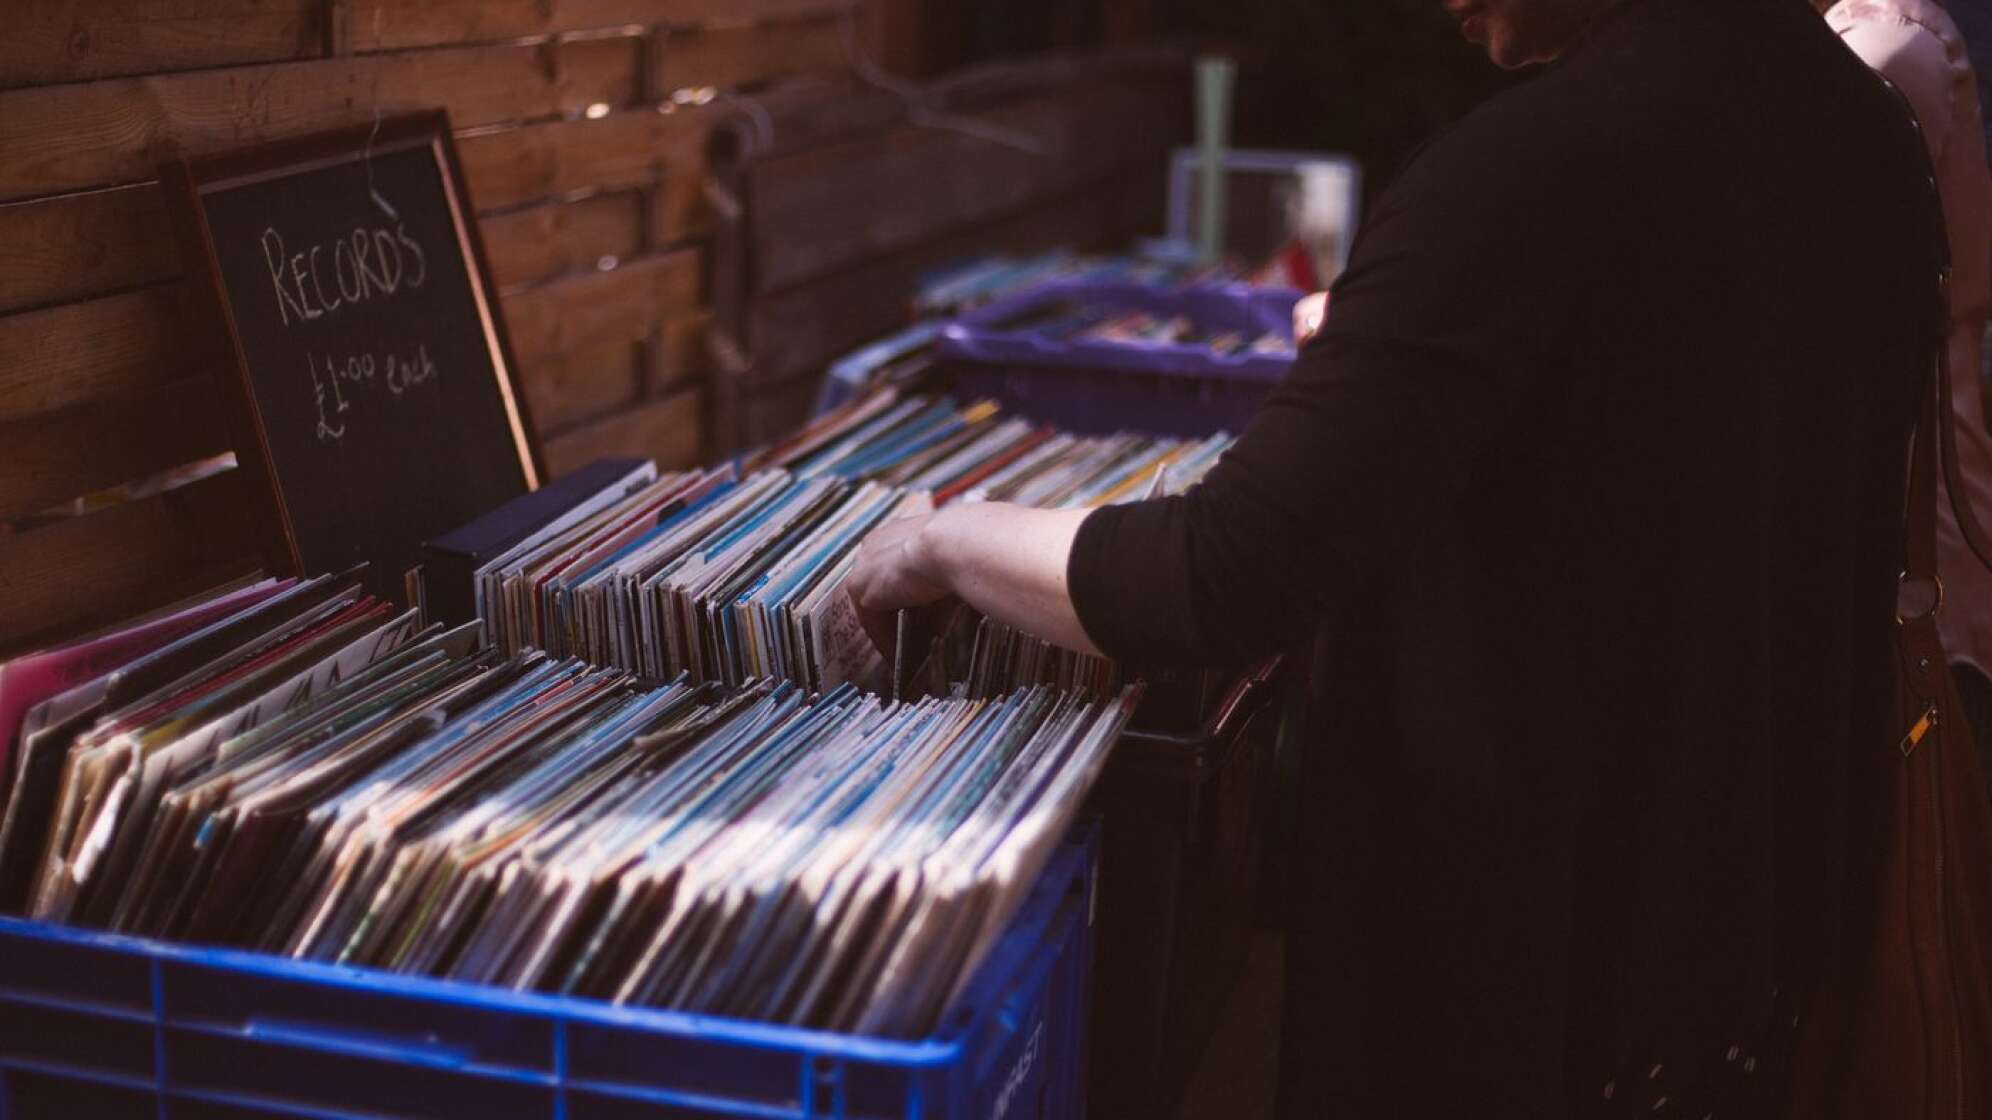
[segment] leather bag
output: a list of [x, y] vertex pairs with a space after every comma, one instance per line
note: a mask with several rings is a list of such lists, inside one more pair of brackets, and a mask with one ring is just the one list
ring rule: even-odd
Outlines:
[[1903, 598], [1895, 627], [1897, 728], [1876, 749], [1888, 752], [1886, 830], [1877, 872], [1872, 952], [1863, 971], [1825, 996], [1802, 1041], [1794, 1068], [1793, 1120], [1833, 1117], [1866, 1120], [1985, 1120], [1992, 1117], [1992, 804], [1936, 625], [1943, 598], [1935, 545], [1939, 471], [1964, 535], [1980, 561], [1992, 566], [1992, 547], [1964, 497], [1957, 463], [1948, 353], [1948, 239], [1943, 236], [1940, 205], [1934, 205], [1946, 263], [1938, 279], [1938, 354], [1914, 434], [1906, 508]]

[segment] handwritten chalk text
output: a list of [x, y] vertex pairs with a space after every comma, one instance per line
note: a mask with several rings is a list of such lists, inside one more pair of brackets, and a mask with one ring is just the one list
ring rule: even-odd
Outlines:
[[373, 389], [386, 387], [390, 400], [398, 400], [412, 390], [437, 378], [438, 372], [424, 345], [418, 345], [414, 354], [365, 353], [347, 356], [342, 360], [329, 355], [306, 354], [313, 385], [317, 420], [316, 435], [320, 443], [338, 443], [347, 433], [348, 414], [360, 396]]
[[392, 229], [359, 227], [327, 244], [317, 243], [293, 252], [277, 229], [268, 226], [260, 237], [282, 324], [318, 320], [348, 305], [390, 297], [404, 288], [421, 288], [427, 277], [426, 254], [420, 243], [399, 223]]

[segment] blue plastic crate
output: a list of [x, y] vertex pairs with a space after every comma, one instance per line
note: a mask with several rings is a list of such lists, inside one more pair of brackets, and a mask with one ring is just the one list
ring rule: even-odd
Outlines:
[[562, 1120], [752, 1117], [761, 1120], [1054, 1120], [1082, 1117], [1097, 829], [1088, 825], [1063, 845], [941, 1029], [921, 1042], [863, 1038], [286, 960], [250, 952], [194, 948], [0, 918], [0, 1118], [57, 1117], [547, 1117]]
[[1183, 316], [1207, 331], [1239, 331], [1249, 340], [1270, 333], [1288, 334], [1299, 291], [1225, 284], [1160, 288], [1137, 284], [1073, 280], [1046, 283], [967, 314], [946, 327], [936, 345], [957, 396], [966, 399], [991, 398], [1027, 418], [1085, 435], [1130, 431], [1182, 437], [1202, 437], [1223, 430], [1239, 433], [1270, 389], [1285, 377], [1293, 361], [1292, 353], [1217, 353], [1202, 345], [1173, 342], [1053, 338], [1013, 325], [1058, 305], [1081, 305], [1120, 313], [1147, 312], [1162, 318]]

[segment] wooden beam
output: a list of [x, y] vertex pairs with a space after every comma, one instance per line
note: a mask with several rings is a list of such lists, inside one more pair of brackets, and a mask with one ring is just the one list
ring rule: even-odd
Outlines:
[[871, 0], [863, 7], [865, 40], [869, 54], [886, 71], [902, 79], [917, 79], [930, 75], [929, 6], [924, 0]]
[[621, 191], [587, 197], [573, 202], [550, 203], [481, 218], [479, 222], [488, 265], [501, 291], [548, 282], [572, 273], [598, 271], [605, 262], [611, 267], [640, 255], [644, 249], [647, 198], [641, 192]]
[[221, 357], [223, 342], [218, 331], [194, 327], [185, 291], [178, 282], [118, 295], [0, 317], [0, 420], [53, 411], [102, 397], [129, 397], [209, 367]]
[[717, 158], [725, 160], [749, 157], [764, 161], [831, 143], [862, 137], [909, 121], [907, 103], [887, 91], [853, 80], [832, 79], [823, 83], [798, 83], [776, 87], [755, 96], [754, 102], [766, 115], [736, 111], [717, 124], [729, 143]]
[[556, 478], [602, 457], [639, 456], [655, 459], [660, 469], [680, 469], [701, 463], [704, 450], [703, 405], [700, 391], [689, 390], [621, 412], [614, 416], [546, 441], [545, 450], [550, 475]]
[[663, 179], [651, 194], [651, 234], [657, 242], [666, 244], [710, 233], [715, 225], [709, 189], [710, 172], [704, 136], [687, 136], [661, 148], [665, 163]]
[[0, 421], [0, 448], [6, 448], [7, 470], [0, 473], [0, 522], [47, 510], [65, 501], [216, 455], [231, 448], [219, 398], [211, 378], [203, 374], [122, 396], [107, 397], [54, 412]]
[[851, 9], [856, 0], [352, 0], [348, 50], [365, 51], [516, 39], [624, 26], [695, 26], [716, 21], [758, 22], [819, 15]]
[[906, 300], [921, 276], [940, 263], [983, 252], [1023, 253], [1059, 246], [1086, 248], [1112, 245], [1137, 232], [1153, 228], [1162, 210], [1160, 191], [1153, 188], [1164, 165], [1159, 159], [1114, 171], [1102, 179], [998, 221], [956, 230], [920, 245], [802, 285], [756, 298], [749, 305], [742, 348], [748, 357], [747, 375], [756, 385], [782, 382], [820, 372], [829, 361], [906, 322]]
[[649, 339], [645, 377], [650, 393], [660, 395], [677, 390], [694, 381], [707, 379], [713, 364], [710, 352], [711, 314], [703, 308], [671, 317]]
[[119, 289], [159, 283], [177, 276], [181, 270], [176, 246], [157, 184], [147, 184], [0, 205], [0, 312], [79, 299]]
[[643, 397], [643, 379], [640, 367], [640, 344], [614, 340], [573, 353], [545, 355], [522, 363], [521, 376], [533, 420], [544, 441], [608, 413], [635, 404]]
[[513, 349], [521, 361], [590, 349], [612, 341], [641, 342], [670, 317], [698, 307], [702, 267], [699, 250], [683, 249], [629, 261], [613, 270], [577, 275], [505, 296], [503, 305]]
[[652, 36], [651, 97], [660, 101], [679, 90], [709, 88], [725, 90], [762, 85], [781, 78], [848, 70], [852, 65], [847, 17], [840, 15], [766, 24], [730, 24], [667, 30]]
[[[954, 113], [972, 114], [1099, 83], [1158, 88], [1168, 97], [1188, 136], [1190, 52], [1178, 45], [1149, 48], [1063, 53], [977, 66], [920, 87], [928, 107]], [[864, 138], [893, 125], [910, 123], [905, 101], [883, 90], [854, 81], [829, 85], [798, 83], [774, 88], [754, 98], [775, 126], [754, 151], [760, 159], [772, 159], [835, 143]], [[758, 131], [753, 119], [742, 114], [727, 123], [746, 137]]]
[[0, 87], [67, 82], [116, 76], [316, 57], [323, 50], [327, 0], [120, 0], [114, 4], [84, 0], [15, 0], [5, 11], [5, 32], [0, 34]]
[[[156, 182], [0, 205], [0, 313], [85, 299], [121, 289], [155, 285], [180, 274], [178, 253]], [[545, 281], [567, 272], [594, 268], [603, 256], [631, 257], [643, 250], [645, 222], [655, 222], [659, 241], [676, 241], [695, 231], [692, 216], [702, 212], [702, 196], [687, 201], [682, 194], [701, 185], [697, 171], [689, 167], [661, 199], [630, 190], [482, 218], [484, 242], [498, 284], [508, 286]], [[529, 186], [530, 171], [501, 157], [536, 147], [532, 141], [485, 146], [485, 137], [464, 143], [499, 176], [494, 192], [509, 202], [515, 194], [586, 181], [593, 170], [605, 185], [618, 185], [615, 162], [642, 167], [624, 186], [654, 186], [659, 169], [648, 154], [621, 149], [605, 135], [597, 143], [584, 134], [585, 121], [545, 126], [560, 131], [571, 123], [582, 144], [557, 142], [544, 149], [554, 153], [548, 178]], [[675, 137], [682, 129], [645, 122], [643, 136]], [[629, 113], [616, 116], [638, 121], [657, 114]], [[522, 128], [498, 133], [501, 138], [536, 131]], [[585, 154], [601, 153], [604, 162], [590, 164]], [[697, 152], [697, 144], [679, 143], [680, 151]], [[472, 174], [485, 174], [482, 162]]]
[[[779, 290], [848, 268], [856, 262], [907, 247], [946, 231], [1016, 212], [1081, 182], [1098, 180], [1107, 169], [1160, 158], [1183, 136], [1180, 107], [1167, 94], [1137, 87], [1111, 85], [1066, 91], [974, 119], [1022, 139], [1029, 151], [985, 137], [944, 129], [906, 128], [878, 138], [833, 145], [758, 164], [750, 168], [747, 202], [752, 214], [753, 287], [758, 293]], [[1165, 186], [1159, 174], [1149, 186], [1159, 197]]]
[[716, 114], [700, 108], [665, 113], [642, 107], [593, 119], [567, 120], [472, 132], [456, 141], [473, 202], [482, 213], [585, 191], [611, 191], [651, 186], [665, 178], [669, 163], [701, 150], [707, 131]]
[[205, 578], [255, 567], [257, 518], [245, 512], [259, 507], [238, 469], [150, 498], [8, 536], [0, 557], [0, 646], [9, 646], [30, 635], [69, 632], [121, 618], [171, 602]]
[[177, 154], [200, 154], [372, 119], [376, 114], [445, 106], [457, 128], [583, 113], [596, 104], [627, 105], [636, 95], [641, 53], [641, 37], [629, 36], [548, 44], [485, 46], [203, 71], [4, 91], [0, 100], [0, 200], [147, 180], [161, 161]]
[[[712, 222], [705, 189], [707, 133], [712, 125], [747, 125], [742, 113], [722, 102], [660, 115], [645, 106], [596, 120], [566, 120], [519, 128], [476, 126], [460, 142], [485, 209], [505, 208], [593, 189], [656, 186], [652, 233], [658, 244], [706, 233]], [[0, 204], [0, 244], [10, 248], [0, 259], [0, 312], [72, 300], [162, 281], [178, 274], [177, 257], [155, 185], [148, 183]], [[825, 88], [777, 89], [757, 98], [780, 121], [776, 140], [780, 150], [793, 151], [902, 118], [904, 108], [887, 96], [855, 85], [839, 84]], [[1075, 58], [985, 68], [935, 87], [939, 100], [975, 103], [1013, 93], [1027, 71], [1063, 82], [1086, 70]], [[1128, 72], [1134, 64], [1099, 61], [1093, 65], [1113, 75]]]
[[769, 384], [717, 381], [713, 385], [709, 440], [713, 445], [709, 453], [716, 458], [734, 455], [772, 442], [797, 429], [809, 419], [822, 384], [821, 375], [812, 373]]
[[971, 67], [938, 80], [929, 87], [931, 99], [940, 106], [958, 112], [975, 112], [1053, 91], [1101, 82], [1158, 85], [1173, 91], [1186, 118], [1190, 108], [1190, 77], [1194, 52], [1182, 43], [1166, 43], [1153, 46], [1104, 50], [1059, 51]]

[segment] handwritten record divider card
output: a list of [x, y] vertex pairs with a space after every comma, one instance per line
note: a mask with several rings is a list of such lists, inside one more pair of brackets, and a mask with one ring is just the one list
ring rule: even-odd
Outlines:
[[369, 591], [398, 600], [422, 543], [538, 486], [543, 469], [451, 139], [447, 114], [437, 111], [162, 167], [162, 179], [187, 260], [205, 262], [214, 309], [232, 341], [235, 371], [221, 394], [230, 404], [240, 467], [263, 478], [266, 522], [265, 550], [273, 569], [316, 575], [367, 562]]

